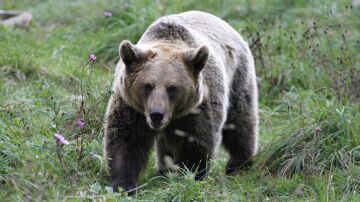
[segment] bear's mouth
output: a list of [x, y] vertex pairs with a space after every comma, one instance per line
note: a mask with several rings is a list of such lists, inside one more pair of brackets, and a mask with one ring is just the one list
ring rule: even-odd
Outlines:
[[161, 110], [149, 110], [150, 112], [145, 111], [146, 120], [149, 127], [154, 130], [160, 130], [164, 128], [165, 128], [168, 123], [169, 118], [166, 113], [165, 113]]
[[154, 129], [158, 129], [162, 127], [161, 126], [164, 124], [160, 123], [151, 123], [151, 127]]
[[171, 120], [171, 114], [167, 113], [169, 112], [163, 112], [166, 110], [146, 110], [144, 113], [146, 119], [147, 125], [148, 125], [150, 129], [159, 131], [167, 127]]
[[154, 122], [150, 120], [152, 119], [147, 119], [147, 122], [150, 128], [154, 130], [160, 130], [164, 129], [167, 125], [166, 121], [164, 120], [160, 122]]

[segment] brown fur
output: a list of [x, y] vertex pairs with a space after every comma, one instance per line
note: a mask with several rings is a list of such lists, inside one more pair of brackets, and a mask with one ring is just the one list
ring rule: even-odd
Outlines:
[[[114, 94], [110, 99], [106, 115], [104, 145], [104, 150], [110, 170], [113, 189], [121, 187], [126, 191], [133, 193], [139, 174], [145, 167], [152, 144], [156, 143], [158, 171], [162, 174], [178, 166], [189, 169], [196, 172], [195, 179], [199, 180], [206, 176], [210, 166], [208, 161], [214, 158], [218, 147], [221, 142], [229, 153], [230, 158], [226, 167], [226, 173], [232, 173], [249, 165], [257, 147], [257, 130], [258, 123], [257, 110], [257, 86], [253, 58], [247, 45], [237, 33], [223, 21], [209, 14], [194, 11], [176, 15], [166, 16], [160, 19], [148, 28], [138, 43], [134, 45], [127, 41], [121, 42], [119, 50], [121, 59], [118, 64], [114, 82]], [[174, 165], [170, 166], [168, 161], [172, 161]]]

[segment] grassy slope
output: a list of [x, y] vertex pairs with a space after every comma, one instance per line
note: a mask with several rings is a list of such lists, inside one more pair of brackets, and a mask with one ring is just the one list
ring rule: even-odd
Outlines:
[[[227, 177], [223, 173], [227, 155], [222, 152], [214, 163], [211, 175], [204, 181], [196, 183], [188, 172], [185, 176], [166, 179], [156, 177], [153, 157], [139, 184], [145, 185], [140, 193], [134, 198], [141, 200], [221, 200], [264, 200], [268, 198], [275, 200], [359, 200], [360, 184], [359, 166], [353, 160], [360, 157], [360, 125], [359, 105], [352, 105], [348, 100], [355, 96], [350, 77], [360, 70], [359, 50], [360, 8], [350, 8], [350, 1], [270, 1], [260, 0], [191, 2], [187, 0], [179, 1], [135, 1], [75, 1], [35, 0], [15, 1], [5, 0], [0, 8], [29, 10], [33, 12], [34, 19], [30, 30], [0, 28], [0, 117], [0, 198], [8, 200], [40, 199], [47, 200], [78, 199], [96, 196], [100, 198], [119, 199], [120, 195], [112, 194], [108, 189], [109, 182], [101, 164], [102, 144], [102, 121], [117, 56], [118, 43], [123, 39], [137, 40], [148, 25], [159, 16], [193, 9], [208, 11], [225, 19], [239, 31], [250, 44], [255, 56], [260, 85], [261, 115], [261, 151], [252, 170], [239, 176]], [[71, 145], [59, 149], [53, 139], [53, 135], [58, 130], [71, 141]], [[88, 123], [82, 132], [73, 125], [79, 115]], [[84, 92], [86, 114], [79, 112], [81, 92]], [[94, 65], [87, 64], [87, 55], [95, 53], [98, 59]], [[104, 10], [113, 11], [113, 17], [105, 19], [102, 15]]]

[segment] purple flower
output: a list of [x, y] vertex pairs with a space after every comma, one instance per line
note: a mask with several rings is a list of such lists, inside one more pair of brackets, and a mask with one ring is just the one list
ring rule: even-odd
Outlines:
[[112, 17], [112, 13], [108, 11], [106, 11], [102, 14], [106, 17]]
[[96, 56], [94, 54], [90, 54], [92, 55], [89, 55], [89, 61], [91, 62], [95, 62], [96, 60]]
[[70, 144], [68, 140], [67, 140], [58, 132], [57, 131], [54, 135], [55, 140], [61, 145], [68, 145]]
[[85, 122], [81, 119], [77, 119], [76, 126], [79, 128], [84, 128], [85, 124]]
[[318, 126], [315, 128], [315, 132], [318, 133], [322, 132], [322, 129]]

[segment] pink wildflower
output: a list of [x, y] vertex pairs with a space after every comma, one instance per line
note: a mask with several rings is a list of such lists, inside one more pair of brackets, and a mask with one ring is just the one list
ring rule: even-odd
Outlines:
[[70, 144], [68, 140], [67, 140], [58, 132], [57, 131], [54, 135], [55, 140], [61, 145], [68, 145]]
[[79, 128], [84, 128], [85, 124], [85, 122], [81, 119], [77, 119], [76, 126]]
[[112, 17], [112, 13], [108, 11], [106, 11], [102, 14], [106, 17]]
[[89, 61], [91, 62], [95, 62], [96, 60], [96, 56], [94, 54], [90, 54], [92, 55], [89, 55]]
[[318, 126], [315, 128], [315, 132], [318, 133], [322, 132], [322, 129]]

